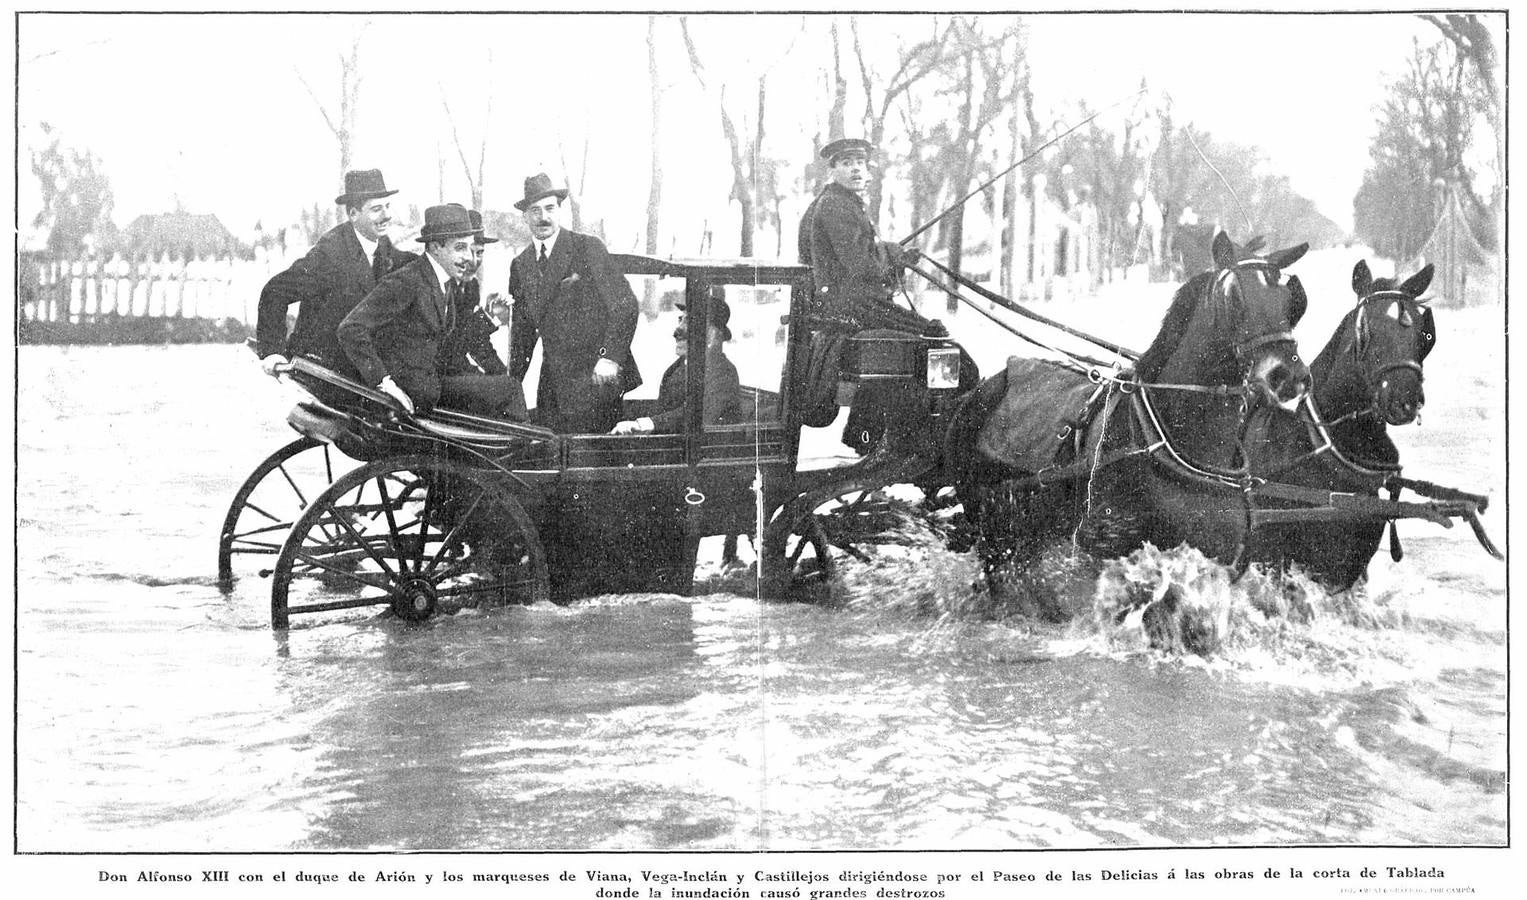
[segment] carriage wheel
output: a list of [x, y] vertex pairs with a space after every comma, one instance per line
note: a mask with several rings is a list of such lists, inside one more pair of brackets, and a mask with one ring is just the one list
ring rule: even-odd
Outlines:
[[232, 586], [236, 576], [258, 573], [263, 576], [270, 575], [273, 560], [292, 526], [318, 495], [334, 481], [336, 475], [355, 464], [329, 445], [304, 437], [287, 444], [258, 465], [235, 494], [220, 531], [218, 554], [218, 580], [224, 590]]
[[401, 617], [415, 622], [430, 617], [440, 607], [489, 606], [546, 601], [550, 595], [548, 569], [535, 526], [519, 502], [488, 473], [431, 456], [413, 456], [368, 463], [339, 478], [315, 500], [291, 530], [278, 556], [272, 587], [272, 627], [287, 628], [291, 616], [385, 606]]
[[760, 559], [760, 591], [762, 596], [772, 599], [819, 599], [837, 572], [836, 553], [847, 554], [867, 563], [871, 557], [859, 545], [874, 542], [895, 522], [887, 516], [890, 502], [880, 491], [855, 489], [818, 502], [805, 496], [783, 507], [766, 529]]

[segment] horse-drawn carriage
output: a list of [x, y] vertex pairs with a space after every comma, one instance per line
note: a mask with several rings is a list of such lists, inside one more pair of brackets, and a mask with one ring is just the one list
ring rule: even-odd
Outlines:
[[[1091, 338], [1121, 359], [1114, 364], [1069, 352], [1058, 362], [1013, 364], [972, 391], [961, 389], [962, 349], [948, 338], [877, 332], [848, 336], [839, 371], [843, 383], [891, 386], [896, 409], [862, 458], [844, 466], [801, 466], [802, 419], [815, 342], [830, 325], [813, 306], [808, 268], [770, 261], [667, 261], [635, 256], [615, 257], [625, 274], [680, 282], [688, 310], [684, 426], [678, 434], [570, 435], [443, 410], [406, 415], [385, 396], [298, 359], [290, 376], [326, 398], [301, 402], [288, 419], [302, 436], [261, 463], [236, 494], [220, 536], [219, 575], [226, 584], [251, 560], [272, 580], [272, 625], [284, 629], [292, 617], [385, 605], [404, 618], [423, 619], [443, 605], [523, 603], [626, 591], [690, 592], [702, 538], [755, 533], [759, 592], [773, 597], [833, 574], [833, 555], [888, 536], [879, 489], [904, 483], [959, 500], [990, 569], [1060, 536], [1100, 555], [1118, 555], [1149, 541], [1163, 547], [1188, 542], [1230, 564], [1298, 561], [1341, 588], [1361, 575], [1385, 525], [1402, 518], [1469, 522], [1485, 548], [1497, 557], [1478, 520], [1485, 498], [1402, 478], [1380, 435], [1351, 435], [1353, 421], [1419, 407], [1420, 365], [1436, 331], [1415, 300], [1425, 283], [1358, 285], [1359, 303], [1315, 365], [1317, 378], [1299, 357], [1292, 333], [1307, 301], [1297, 278], [1281, 278], [1303, 248], [1257, 256], [1220, 235], [1214, 245], [1214, 267], [1182, 285], [1151, 347], [1141, 355]], [[781, 360], [760, 366], [778, 381], [744, 384], [747, 422], [719, 426], [702, 423], [707, 298], [736, 292], [784, 326]], [[1027, 316], [1030, 312], [945, 269], [958, 286]], [[627, 415], [647, 415], [641, 401], [627, 401]], [[754, 348], [776, 346], [772, 329]], [[1406, 487], [1422, 499], [1399, 502]]]
[[[800, 468], [801, 395], [813, 336], [823, 326], [812, 307], [809, 270], [803, 266], [749, 260], [688, 262], [616, 256], [625, 275], [657, 278], [686, 299], [688, 360], [683, 428], [676, 434], [557, 434], [533, 425], [496, 421], [440, 408], [420, 416], [405, 414], [386, 396], [302, 359], [293, 360], [289, 376], [317, 396], [299, 403], [287, 420], [302, 436], [259, 464], [235, 495], [219, 538], [219, 577], [227, 585], [252, 561], [271, 582], [272, 625], [284, 629], [294, 616], [387, 605], [404, 618], [423, 619], [445, 603], [522, 603], [628, 591], [689, 592], [702, 538], [761, 533], [757, 548], [760, 591], [787, 594], [797, 581], [830, 575], [834, 536], [816, 512], [837, 497], [858, 501], [838, 505], [845, 521], [862, 521], [873, 489], [920, 478], [938, 465], [940, 425], [957, 395], [960, 349], [947, 339], [900, 335], [850, 337], [842, 357], [844, 382], [908, 386], [914, 414], [891, 420], [875, 449], [848, 466]], [[784, 326], [783, 358], [774, 364], [772, 388], [744, 382], [745, 423], [702, 425], [709, 296], [743, 293], [750, 308]], [[648, 415], [651, 401], [626, 401], [626, 416]], [[777, 346], [772, 326], [758, 343]]]

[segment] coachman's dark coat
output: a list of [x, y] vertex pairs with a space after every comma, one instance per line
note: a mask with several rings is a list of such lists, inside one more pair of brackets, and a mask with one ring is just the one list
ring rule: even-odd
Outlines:
[[[373, 259], [368, 259], [352, 224], [344, 222], [324, 234], [308, 253], [268, 281], [260, 294], [256, 334], [258, 354], [263, 357], [273, 354], [310, 356], [348, 375], [355, 374], [337, 338], [338, 325], [376, 285]], [[400, 251], [384, 236], [379, 243], [382, 272], [390, 273], [418, 258], [416, 254]], [[299, 304], [296, 324], [289, 338], [286, 333], [287, 310], [293, 304]]]
[[[629, 349], [638, 317], [638, 304], [628, 281], [618, 272], [605, 246], [595, 237], [562, 229], [556, 238], [543, 272], [536, 258], [535, 241], [511, 262], [509, 291], [515, 302], [510, 337], [510, 375], [523, 381], [538, 339], [542, 344], [543, 362], [537, 392], [536, 419], [563, 433], [604, 433], [620, 421], [621, 395], [643, 383]], [[620, 365], [620, 384], [602, 387], [592, 381], [594, 365], [602, 356]]]

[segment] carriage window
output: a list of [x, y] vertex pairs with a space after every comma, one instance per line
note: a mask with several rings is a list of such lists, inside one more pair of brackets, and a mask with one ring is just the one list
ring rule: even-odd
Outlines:
[[[781, 285], [731, 285], [726, 287], [726, 299], [731, 311], [730, 329], [733, 337], [725, 344], [725, 352], [737, 368], [741, 385], [765, 393], [767, 398], [775, 398], [780, 388], [786, 354], [786, 330], [782, 320], [790, 312], [791, 288]], [[765, 414], [763, 418], [777, 418], [777, 412], [773, 416]]]
[[643, 380], [642, 384], [625, 395], [628, 400], [654, 400], [658, 395], [662, 375], [676, 358], [674, 331], [678, 327], [680, 312], [675, 305], [683, 303], [686, 284], [684, 278], [665, 278], [632, 275], [627, 277], [638, 299], [640, 311], [632, 343], [631, 352]]

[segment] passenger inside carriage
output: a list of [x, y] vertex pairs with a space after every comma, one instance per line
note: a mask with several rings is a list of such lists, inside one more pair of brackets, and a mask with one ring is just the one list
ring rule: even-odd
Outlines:
[[[736, 366], [725, 356], [724, 344], [733, 337], [729, 327], [731, 309], [723, 297], [714, 295], [709, 299], [704, 367], [704, 386], [702, 408], [702, 425], [707, 426], [736, 423], [739, 419], [741, 410], [741, 384]], [[688, 361], [688, 340], [684, 304], [675, 304], [681, 313], [679, 322], [673, 333], [677, 358], [663, 374], [657, 399], [650, 414], [618, 422], [610, 434], [675, 433], [683, 432]], [[636, 401], [628, 401], [634, 408]]]

